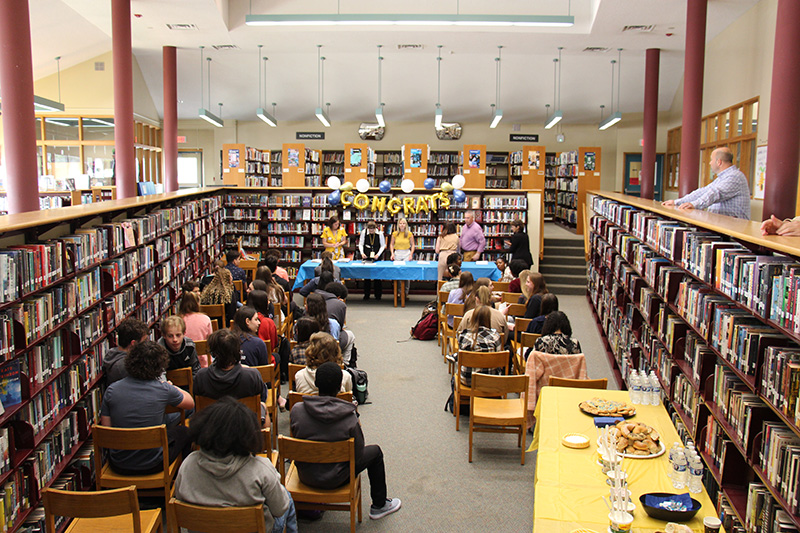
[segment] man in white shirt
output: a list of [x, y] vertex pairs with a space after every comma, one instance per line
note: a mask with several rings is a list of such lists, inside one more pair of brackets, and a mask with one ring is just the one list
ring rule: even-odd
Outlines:
[[[386, 242], [383, 233], [378, 231], [377, 224], [373, 221], [369, 221], [360, 235], [358, 246], [362, 259], [372, 261], [379, 261], [386, 247]], [[381, 300], [382, 296], [382, 280], [376, 279], [371, 280], [364, 280], [364, 300], [369, 300], [372, 291], [374, 292], [376, 300]]]

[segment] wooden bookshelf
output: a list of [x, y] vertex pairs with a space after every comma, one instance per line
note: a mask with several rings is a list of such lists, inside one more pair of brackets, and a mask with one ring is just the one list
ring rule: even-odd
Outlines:
[[589, 229], [584, 228], [584, 221], [583, 212], [585, 208], [586, 198], [586, 191], [600, 189], [601, 159], [601, 147], [581, 147], [578, 151], [578, 174], [577, 205], [577, 234], [581, 235]]
[[[616, 193], [591, 191], [587, 206], [594, 214], [591, 220], [591, 258], [589, 270], [589, 298], [609, 350], [612, 365], [622, 380], [627, 380], [630, 368], [652, 369], [659, 377], [675, 422], [696, 445], [718, 490], [743, 524], [747, 519], [748, 500], [766, 497], [765, 519], [772, 523], [775, 510], [785, 511], [789, 526], [800, 527], [800, 512], [793, 499], [797, 489], [796, 477], [784, 471], [781, 479], [774, 476], [779, 463], [763, 463], [777, 456], [767, 448], [800, 440], [800, 428], [795, 390], [790, 388], [790, 367], [785, 365], [800, 344], [800, 333], [789, 321], [772, 316], [789, 303], [781, 298], [758, 306], [765, 284], [758, 281], [761, 275], [789, 276], [789, 271], [800, 264], [800, 238], [761, 236], [759, 223], [697, 211], [678, 211], [653, 202]], [[775, 275], [756, 269], [749, 275], [746, 265], [760, 260], [766, 265], [787, 265]], [[777, 251], [790, 257], [783, 259], [773, 255]], [[731, 268], [740, 258], [741, 270]], [[797, 460], [784, 466], [796, 468]]]

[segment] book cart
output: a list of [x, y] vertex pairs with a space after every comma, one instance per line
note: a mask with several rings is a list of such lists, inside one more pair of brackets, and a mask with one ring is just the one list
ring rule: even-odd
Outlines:
[[174, 307], [183, 282], [203, 272], [222, 251], [222, 212], [219, 192], [195, 189], [187, 192], [156, 195], [0, 217], [0, 400], [4, 406], [0, 418], [0, 480], [0, 522], [8, 532], [42, 521], [41, 489], [51, 486], [76, 490], [92, 487], [91, 425], [99, 419], [102, 356], [115, 344], [114, 327], [126, 317], [138, 317], [152, 328]]
[[623, 388], [631, 368], [654, 370], [661, 382], [668, 409], [681, 436], [694, 441], [707, 467], [705, 484], [726, 527], [749, 531], [795, 531], [800, 525], [800, 410], [798, 404], [800, 373], [800, 238], [762, 237], [758, 223], [696, 211], [686, 213], [662, 207], [660, 203], [619, 194], [594, 191], [587, 204], [594, 214], [591, 218], [591, 258], [589, 268], [589, 298], [608, 350], [610, 362]]

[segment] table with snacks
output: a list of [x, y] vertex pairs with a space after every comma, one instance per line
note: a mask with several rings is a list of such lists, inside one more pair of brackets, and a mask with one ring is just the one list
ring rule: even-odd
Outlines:
[[[645, 424], [655, 430], [666, 451], [659, 456], [650, 458], [623, 458], [622, 469], [626, 472], [630, 499], [637, 506], [633, 512], [632, 533], [647, 533], [664, 532], [667, 522], [648, 517], [639, 500], [640, 495], [657, 492], [682, 494], [690, 491], [686, 489], [675, 489], [670, 479], [669, 447], [680, 439], [664, 406], [631, 405], [628, 391], [597, 390], [546, 386], [542, 389], [535, 413], [536, 421], [533, 441], [528, 451], [539, 450], [536, 461], [533, 533], [568, 533], [582, 529], [605, 533], [609, 530], [609, 512], [602, 496], [609, 497], [610, 488], [606, 481], [608, 477], [603, 472], [598, 451], [598, 431], [595, 427], [593, 417], [580, 410], [579, 403], [596, 398], [627, 403], [637, 411], [627, 421]], [[703, 519], [707, 516], [717, 516], [713, 503], [704, 488], [702, 492], [690, 495], [703, 506], [690, 521], [683, 523], [698, 533], [704, 532]], [[581, 449], [568, 448], [562, 444], [562, 438], [571, 432], [588, 436], [589, 447]]]

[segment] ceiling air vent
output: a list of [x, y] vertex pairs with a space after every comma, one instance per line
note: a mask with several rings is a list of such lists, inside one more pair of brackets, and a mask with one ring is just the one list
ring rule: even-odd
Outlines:
[[220, 45], [213, 45], [212, 47], [216, 50], [220, 51], [231, 50], [235, 50], [239, 48], [237, 45], [233, 44], [224, 44]]
[[180, 23], [176, 24], [166, 24], [170, 30], [178, 30], [182, 31], [189, 30], [196, 30], [198, 29], [196, 25], [187, 23]]
[[628, 32], [645, 33], [652, 32], [655, 26], [653, 25], [627, 25], [623, 27], [622, 32]]
[[421, 50], [425, 48], [426, 47], [422, 44], [398, 44], [397, 47], [398, 50]]
[[606, 52], [610, 50], [610, 48], [606, 47], [587, 47], [583, 49], [583, 52], [596, 53], [602, 53]]

